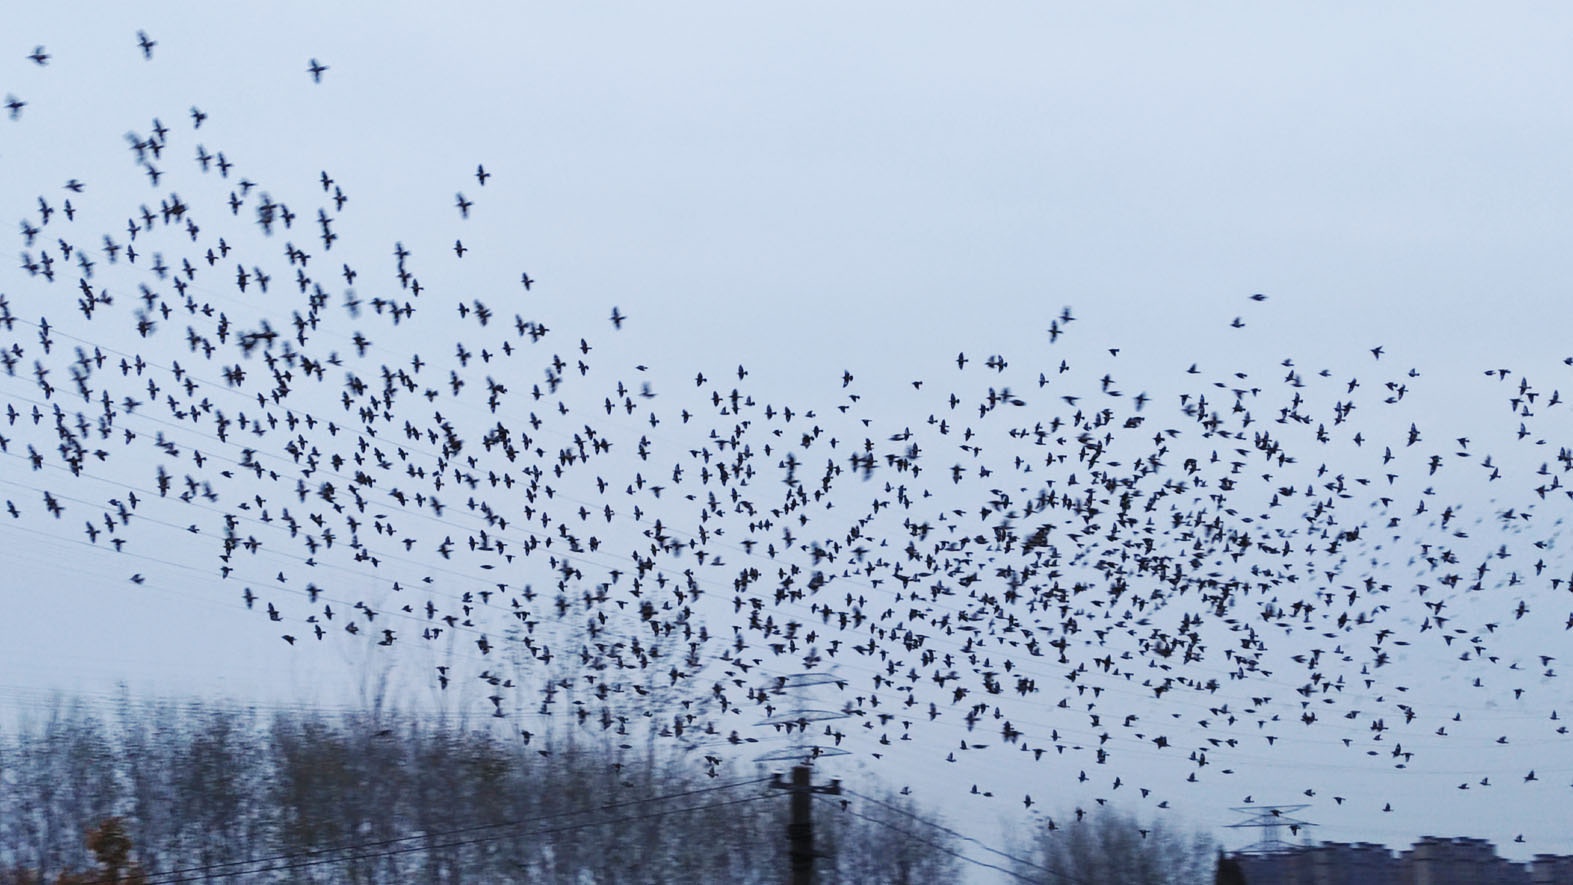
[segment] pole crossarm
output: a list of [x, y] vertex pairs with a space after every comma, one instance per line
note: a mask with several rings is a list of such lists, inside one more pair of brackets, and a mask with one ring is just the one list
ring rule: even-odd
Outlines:
[[818, 856], [813, 847], [812, 798], [815, 794], [838, 795], [842, 792], [840, 779], [832, 779], [829, 784], [817, 785], [812, 782], [812, 769], [807, 765], [800, 764], [792, 767], [790, 780], [784, 780], [779, 772], [774, 775], [770, 784], [772, 788], [790, 791], [791, 815], [788, 830], [792, 885], [812, 885], [814, 860]]

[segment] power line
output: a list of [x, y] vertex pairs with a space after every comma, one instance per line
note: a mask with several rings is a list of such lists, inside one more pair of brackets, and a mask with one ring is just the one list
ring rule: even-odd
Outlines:
[[[1007, 868], [971, 857], [884, 820], [863, 814], [848, 807], [838, 809], [843, 813], [880, 825], [920, 843], [971, 864], [1000, 872], [1025, 882], [1034, 882], [1032, 878]], [[1081, 882], [1084, 881], [1049, 870], [1045, 870], [1068, 881]], [[1021, 859], [1012, 857], [1011, 859], [1040, 869], [1044, 869]]]
[[[504, 833], [429, 845], [400, 846], [388, 850], [354, 854], [345, 858], [322, 858], [303, 860], [251, 870], [251, 874], [294, 870], [352, 860], [366, 860], [391, 857], [418, 852], [457, 848], [486, 843], [502, 838]], [[597, 826], [627, 823], [683, 812], [702, 811], [760, 801], [768, 796], [760, 795], [679, 809], [655, 812], [642, 815], [612, 818], [531, 831], [532, 835], [545, 836]], [[146, 885], [160, 885], [181, 881], [181, 878], [165, 879], [154, 877], [146, 880]], [[393, 841], [402, 841], [426, 837], [418, 836]], [[195, 872], [205, 872], [207, 868], [197, 868]]]
[[983, 849], [1017, 863], [1024, 864], [1057, 876], [1072, 878], [1058, 871], [1045, 867], [995, 848], [974, 837], [966, 835], [933, 821], [928, 820], [908, 810], [886, 801], [861, 793], [846, 787], [844, 792], [875, 804], [923, 823], [928, 826], [942, 831], [958, 839], [975, 844]]
[[[190, 875], [232, 875], [255, 864], [275, 864], [250, 870], [251, 874], [291, 870], [348, 860], [360, 860], [394, 856], [419, 851], [446, 849], [484, 843], [505, 837], [505, 832], [437, 844], [405, 845], [413, 841], [516, 828], [529, 824], [644, 804], [667, 801], [767, 782], [770, 778], [757, 778], [751, 780], [696, 789], [668, 795], [626, 800], [591, 807], [491, 824], [486, 824], [375, 841], [333, 846], [271, 856], [174, 869], [148, 877], [146, 885], [177, 882]], [[549, 835], [597, 825], [623, 823], [680, 812], [697, 811], [766, 799], [768, 793], [739, 800], [731, 800], [681, 809], [659, 810], [638, 816], [605, 819], [530, 831], [536, 835]], [[348, 852], [350, 857], [316, 857], [325, 854], [340, 854]]]

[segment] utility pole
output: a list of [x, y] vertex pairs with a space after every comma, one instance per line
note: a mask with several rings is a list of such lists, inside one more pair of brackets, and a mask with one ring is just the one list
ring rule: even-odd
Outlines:
[[[816, 853], [813, 846], [812, 807], [814, 794], [840, 795], [841, 791], [840, 779], [832, 779], [828, 785], [815, 786], [812, 781], [812, 762], [816, 759], [849, 753], [837, 746], [824, 746], [813, 743], [808, 731], [810, 723], [844, 719], [849, 715], [843, 710], [819, 709], [810, 706], [805, 691], [814, 686], [835, 684], [844, 688], [845, 681], [829, 673], [801, 673], [778, 678], [770, 691], [774, 694], [790, 694], [795, 708], [777, 713], [767, 706], [771, 716], [758, 724], [769, 725], [793, 738], [791, 747], [759, 756], [759, 762], [793, 760], [790, 780], [784, 780], [779, 772], [774, 775], [771, 787], [790, 791], [789, 852], [791, 867], [790, 885], [813, 885]], [[825, 736], [833, 737], [838, 745], [841, 737], [826, 726]]]
[[840, 779], [834, 779], [827, 785], [813, 785], [812, 780], [812, 768], [805, 763], [792, 767], [790, 781], [784, 781], [777, 772], [770, 786], [790, 791], [790, 821], [788, 825], [789, 849], [791, 868], [791, 885], [813, 885], [816, 853], [813, 847], [812, 800], [814, 793], [836, 795], [841, 793]]

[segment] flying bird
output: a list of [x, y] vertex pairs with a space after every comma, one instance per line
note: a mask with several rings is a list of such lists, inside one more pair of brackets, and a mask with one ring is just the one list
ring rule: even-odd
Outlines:
[[[757, 739], [725, 737], [723, 714], [789, 703], [757, 675], [850, 664], [839, 706], [871, 725], [865, 748], [924, 738], [925, 721], [967, 728], [954, 760], [996, 751], [971, 733], [991, 730], [1025, 759], [1063, 756], [1107, 769], [1115, 790], [1135, 779], [1120, 776], [1126, 746], [1171, 753], [1198, 783], [1249, 734], [1280, 748], [1282, 723], [1322, 730], [1332, 718], [1358, 722], [1337, 738], [1408, 766], [1447, 715], [1416, 704], [1372, 713], [1351, 699], [1405, 700], [1391, 656], [1443, 653], [1469, 690], [1527, 705], [1552, 693], [1526, 677], [1537, 656], [1549, 682], [1555, 651], [1508, 644], [1529, 620], [1531, 588], [1573, 581], [1557, 556], [1557, 531], [1545, 515], [1573, 473], [1573, 453], [1556, 454], [1560, 396], [1517, 370], [1493, 370], [1491, 387], [1510, 420], [1495, 452], [1486, 433], [1432, 451], [1399, 405], [1417, 374], [1393, 377], [1298, 368], [1294, 359], [1202, 371], [1174, 335], [1160, 362], [1098, 339], [1075, 352], [1150, 375], [1119, 378], [1071, 365], [1075, 316], [1022, 317], [1022, 329], [1044, 329], [1057, 352], [983, 350], [993, 375], [946, 388], [892, 363], [835, 385], [825, 359], [804, 360], [805, 382], [766, 394], [744, 367], [687, 366], [696, 384], [664, 389], [634, 340], [521, 309], [512, 323], [401, 245], [357, 269], [319, 255], [357, 233], [344, 193], [327, 172], [298, 181], [226, 160], [211, 129], [196, 161], [166, 162], [182, 135], [155, 121], [128, 135], [132, 156], [123, 173], [161, 187], [126, 198], [95, 176], [95, 213], [28, 192], [17, 212], [19, 258], [0, 296], [0, 377], [17, 390], [0, 414], [0, 450], [37, 476], [46, 512], [87, 508], [69, 538], [133, 555], [179, 533], [194, 566], [264, 587], [258, 551], [283, 569], [260, 595], [249, 585], [234, 607], [306, 622], [317, 638], [397, 646], [458, 640], [499, 713], [508, 692], [557, 691], [483, 668], [491, 649], [551, 666], [554, 620], [590, 636], [572, 652], [584, 664], [585, 693], [540, 714], [629, 730], [660, 708], [660, 728], [681, 739], [738, 745]], [[1232, 686], [1197, 708], [1188, 699], [1213, 693], [1212, 664], [1226, 662]], [[1266, 697], [1287, 673], [1315, 703]], [[998, 412], [1027, 404], [1018, 391], [1056, 385], [1054, 394], [1004, 420]], [[1337, 790], [1308, 774], [1292, 787], [1308, 797]], [[864, 729], [827, 730], [824, 740], [852, 745]], [[196, 176], [237, 170], [234, 189]], [[1469, 482], [1497, 482], [1489, 507]], [[307, 235], [291, 228], [297, 212], [318, 222]], [[1517, 767], [1496, 782], [1537, 780]], [[1203, 720], [1185, 733], [1155, 723]], [[267, 194], [306, 194], [294, 208]], [[351, 568], [356, 581], [324, 589]]]

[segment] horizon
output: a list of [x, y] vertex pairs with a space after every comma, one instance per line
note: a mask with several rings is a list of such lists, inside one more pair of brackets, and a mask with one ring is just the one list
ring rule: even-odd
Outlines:
[[[1560, 716], [1573, 568], [1565, 552], [1571, 357], [1563, 328], [1573, 176], [1554, 147], [1573, 133], [1573, 116], [1554, 110], [1573, 15], [1555, 8], [1265, 11], [1242, 3], [1185, 15], [1152, 3], [1136, 18], [1076, 9], [870, 7], [493, 10], [485, 24], [397, 3], [375, 19], [301, 6], [212, 10], [193, 3], [75, 18], [56, 9], [21, 10], [0, 51], [0, 165], [0, 202], [17, 217], [19, 262], [0, 271], [3, 324], [5, 618], [0, 703], [21, 714], [57, 690], [99, 700], [129, 690], [341, 710], [369, 700], [507, 721], [516, 730], [570, 729], [574, 707], [702, 752], [792, 752], [810, 740], [760, 723], [797, 708], [845, 714], [813, 725], [826, 777], [874, 776], [952, 814], [969, 835], [998, 848], [998, 817], [1107, 803], [1223, 828], [1232, 807], [1304, 799], [1321, 836], [1393, 844], [1472, 823], [1512, 857], [1573, 851], [1552, 810], [1568, 806], [1573, 750]], [[832, 674], [823, 684], [785, 691], [801, 673]]]

